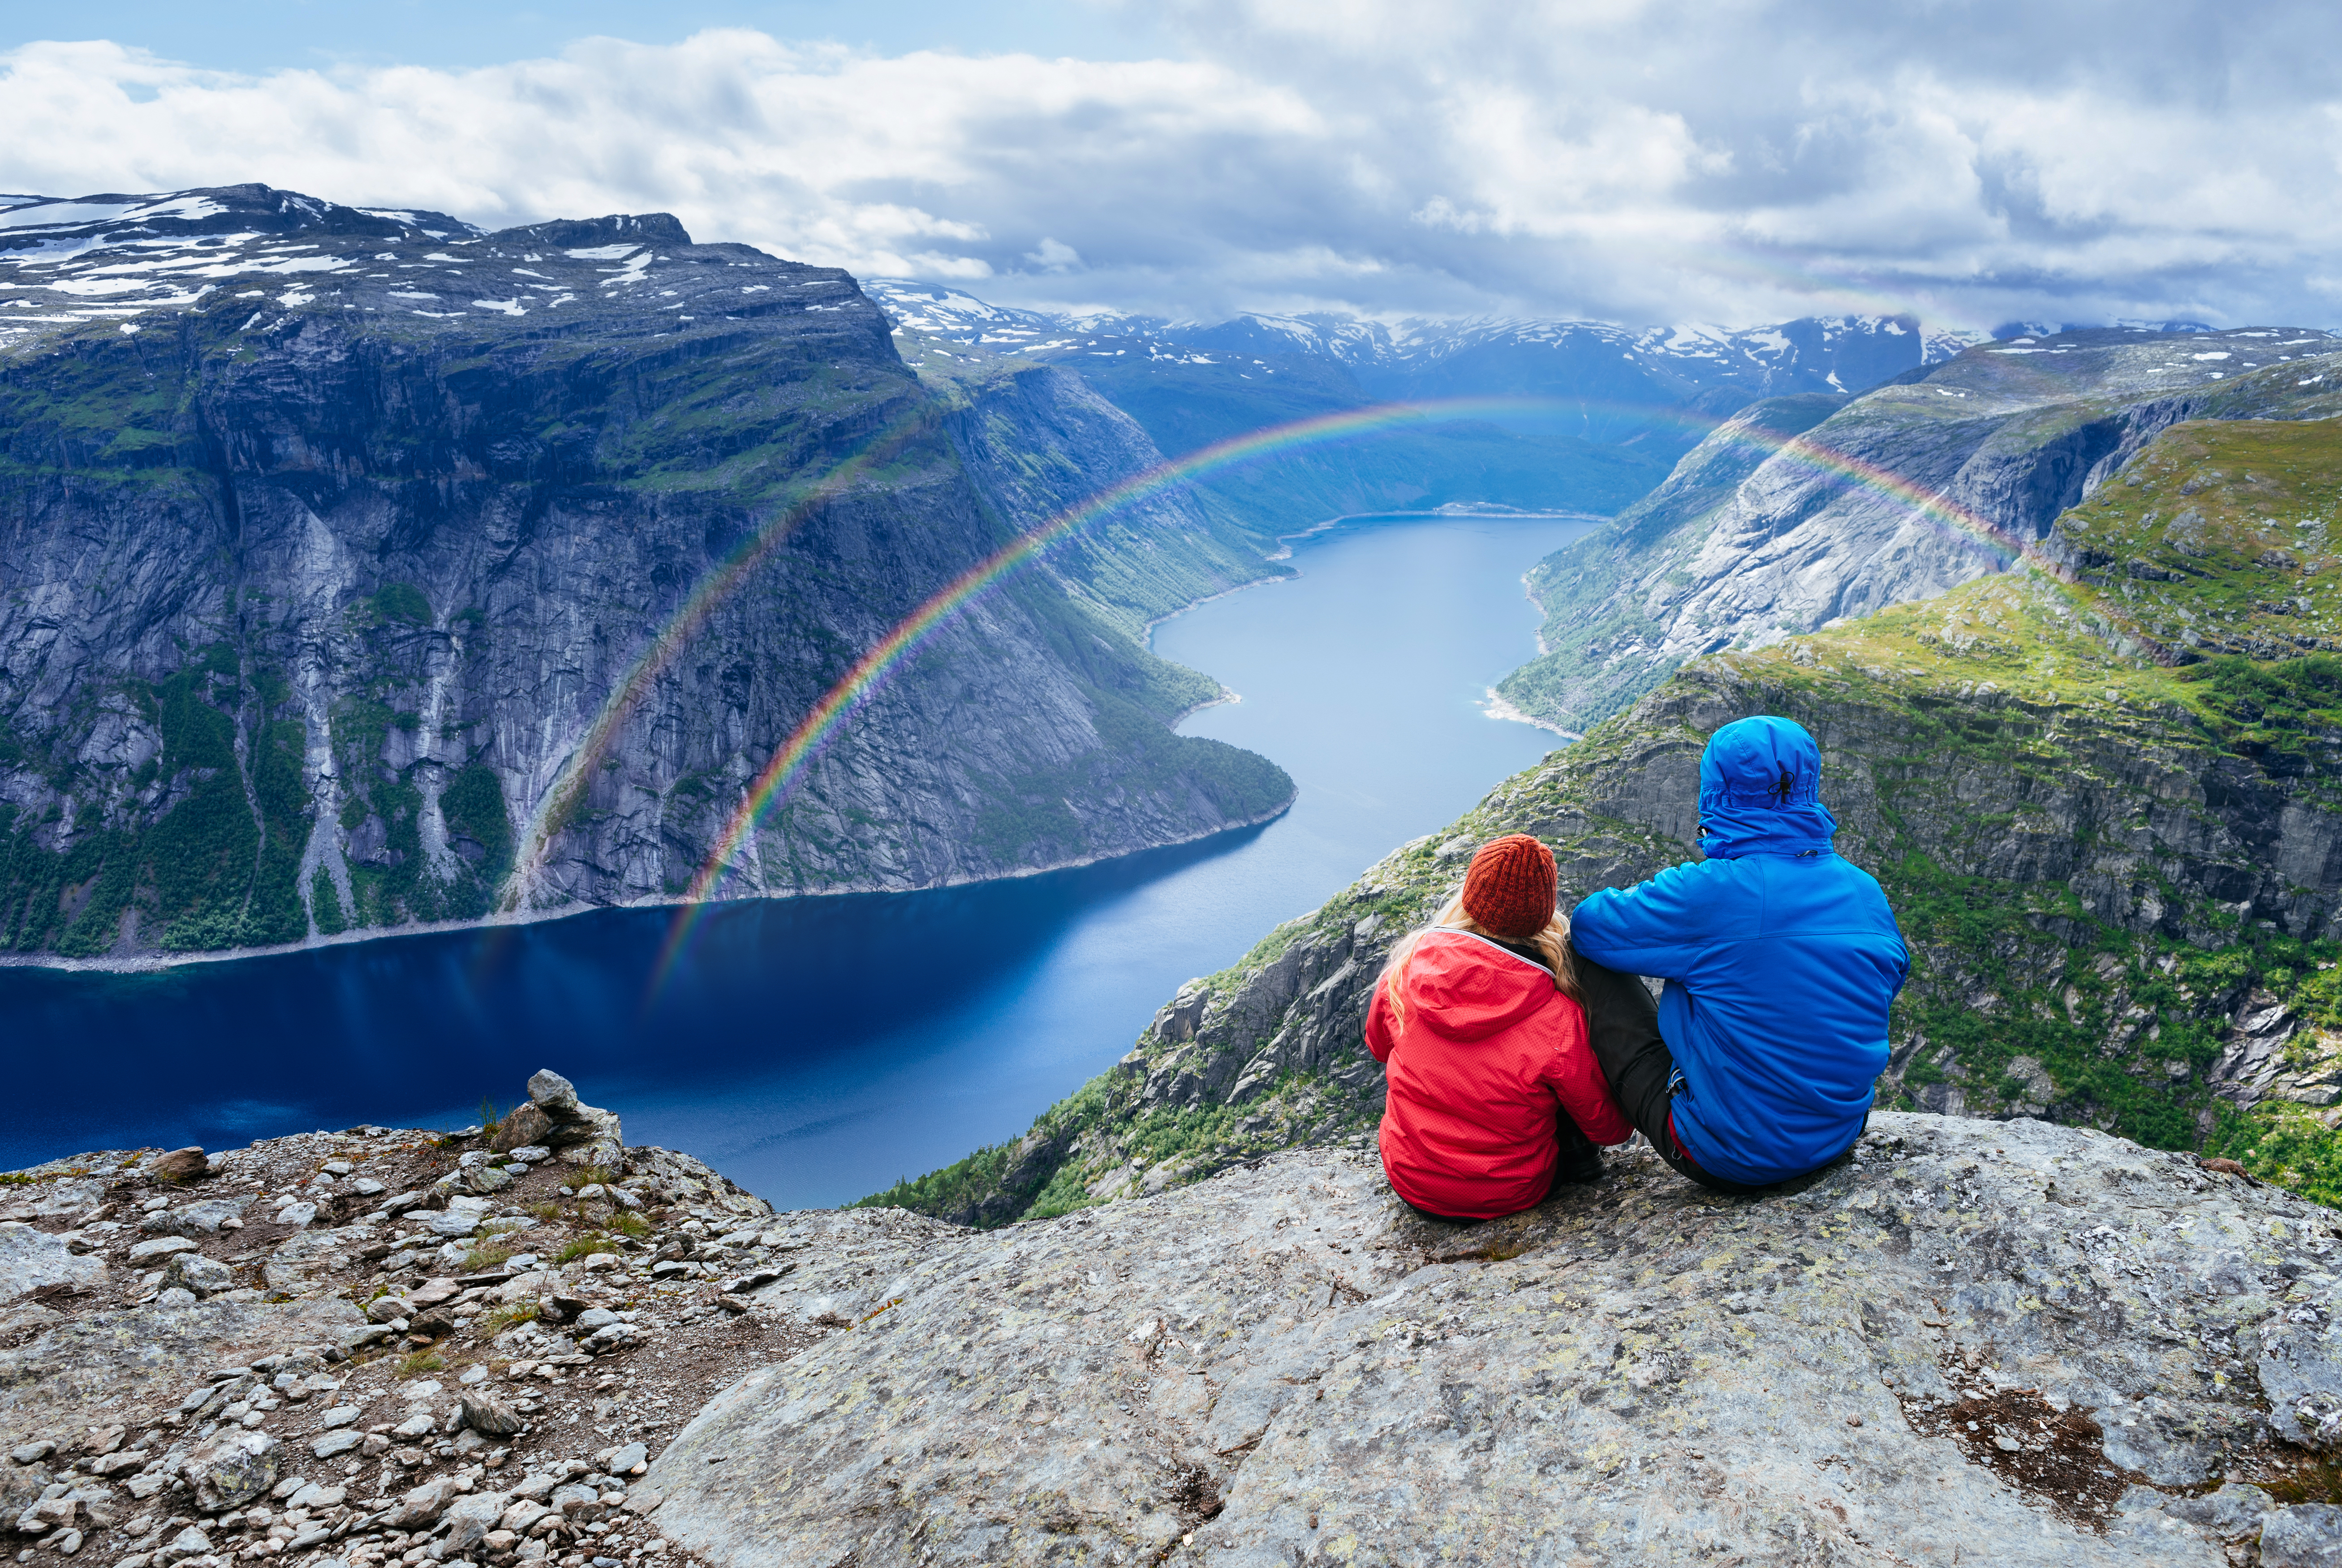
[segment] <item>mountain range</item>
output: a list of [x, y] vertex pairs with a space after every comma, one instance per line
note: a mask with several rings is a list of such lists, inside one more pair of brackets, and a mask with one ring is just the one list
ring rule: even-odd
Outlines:
[[[1147, 618], [1268, 573], [1267, 546], [1172, 493], [1124, 510], [1039, 572], [1000, 573], [1001, 551], [1046, 514], [1160, 464], [1144, 432], [1070, 374], [1049, 366], [938, 391], [922, 385], [850, 276], [729, 245], [700, 245], [665, 215], [541, 224], [485, 235], [441, 214], [358, 210], [257, 185], [170, 194], [15, 201], [0, 224], [0, 942], [21, 952], [115, 960], [675, 896], [699, 881], [721, 895], [930, 886], [1078, 863], [1261, 820], [1290, 801], [1292, 783], [1265, 758], [1168, 729], [1217, 685], [1154, 657], [1134, 634]], [[864, 664], [914, 613], [966, 600], [885, 664]], [[854, 696], [852, 722], [807, 730], [826, 694]], [[761, 777], [778, 797], [751, 830], [736, 826]]]
[[1582, 731], [1631, 702], [1691, 657], [1728, 648], [1753, 648], [2006, 569], [2047, 543], [2057, 517], [2119, 474], [2160, 431], [2187, 420], [2320, 420], [2341, 409], [2342, 338], [2318, 328], [2257, 327], [2210, 333], [2135, 328], [2071, 330], [1981, 345], [1855, 396], [1809, 393], [1751, 403], [1704, 440], [1657, 488], [1598, 529], [1538, 564], [1529, 588], [1546, 612], [1541, 657], [1503, 682], [1501, 694], [1517, 708], [1566, 731]]
[[[1238, 465], [1198, 474], [1197, 497], [1252, 528], [1286, 530], [1336, 516], [1469, 504], [1609, 515], [1645, 494], [1718, 422], [1760, 396], [1863, 389], [1957, 352], [1967, 338], [1893, 315], [1811, 318], [1745, 332], [1695, 326], [1636, 329], [1568, 320], [1368, 321], [1347, 316], [1246, 315], [1211, 325], [1101, 312], [1073, 315], [999, 307], [943, 285], [876, 278], [863, 285], [893, 322], [906, 360], [923, 368], [1005, 358], [1069, 368], [1137, 422], [1174, 460], [1291, 428], [1314, 433], [1299, 443], [1274, 442]], [[1344, 414], [1393, 403], [1417, 405], [1413, 419], [1355, 433], [1343, 428]]]

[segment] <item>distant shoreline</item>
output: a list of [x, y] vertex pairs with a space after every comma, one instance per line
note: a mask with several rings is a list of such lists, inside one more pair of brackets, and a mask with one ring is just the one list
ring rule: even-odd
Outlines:
[[1271, 810], [1183, 837], [993, 875], [956, 877], [916, 886], [846, 885], [797, 892], [753, 893], [695, 901], [676, 894], [655, 894], [605, 904], [579, 903], [549, 909], [498, 913], [469, 920], [442, 921], [317, 934], [298, 943], [175, 954], [145, 954], [125, 957], [74, 958], [53, 954], [0, 954], [0, 968], [129, 974], [163, 973], [191, 965], [285, 956], [344, 945], [540, 924], [605, 912], [856, 895], [910, 894], [1004, 882], [1078, 869], [1157, 850], [1176, 848], [1267, 824], [1291, 810], [1299, 798], [1297, 785], [1293, 794]]

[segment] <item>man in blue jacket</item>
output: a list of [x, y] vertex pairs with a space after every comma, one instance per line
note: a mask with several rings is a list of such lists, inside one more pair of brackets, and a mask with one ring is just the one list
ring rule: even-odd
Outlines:
[[[1804, 727], [1767, 715], [1731, 723], [1715, 732], [1702, 755], [1699, 833], [1705, 861], [1677, 865], [1631, 889], [1596, 891], [1571, 913], [1571, 940], [1585, 995], [1592, 1044], [1620, 1107], [1671, 1166], [1717, 1191], [1750, 1191], [1831, 1164], [1858, 1138], [1887, 1055], [1888, 1007], [1908, 974], [1908, 954], [1877, 881], [1832, 852], [1836, 820], [1820, 803], [1818, 747]], [[1656, 1012], [1636, 974], [1666, 979]]]

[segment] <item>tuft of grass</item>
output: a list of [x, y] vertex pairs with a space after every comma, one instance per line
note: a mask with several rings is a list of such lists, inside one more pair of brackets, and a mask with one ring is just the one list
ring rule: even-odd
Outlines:
[[504, 1114], [496, 1111], [488, 1097], [485, 1094], [478, 1108], [483, 1138], [493, 1139], [497, 1134], [502, 1123]]
[[638, 1240], [650, 1233], [652, 1227], [640, 1214], [630, 1211], [618, 1213], [608, 1227], [613, 1232]]
[[490, 1338], [519, 1323], [534, 1321], [538, 1317], [539, 1308], [534, 1303], [523, 1303], [495, 1310], [484, 1314], [481, 1320], [483, 1332]]
[[553, 1258], [555, 1263], [565, 1263], [596, 1253], [615, 1253], [620, 1250], [616, 1243], [607, 1236], [593, 1235], [576, 1239], [565, 1244]]
[[543, 1202], [531, 1206], [527, 1212], [540, 1222], [554, 1222], [565, 1218], [565, 1211], [561, 1204], [551, 1202]]
[[0, 1174], [0, 1185], [35, 1184], [41, 1179], [26, 1172], [8, 1172]]
[[407, 1355], [400, 1362], [395, 1375], [402, 1380], [411, 1379], [423, 1373], [445, 1370], [446, 1364], [443, 1356], [434, 1351], [423, 1350]]
[[462, 1265], [465, 1273], [483, 1273], [499, 1266], [514, 1255], [514, 1249], [506, 1245], [492, 1243], [474, 1247], [466, 1255]]
[[609, 1184], [617, 1179], [617, 1174], [599, 1164], [582, 1168], [562, 1181], [564, 1189], [574, 1192], [586, 1185]]

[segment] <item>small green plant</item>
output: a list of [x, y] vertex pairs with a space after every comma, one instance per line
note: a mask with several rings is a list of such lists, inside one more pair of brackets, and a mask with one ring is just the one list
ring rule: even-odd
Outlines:
[[466, 1255], [463, 1264], [464, 1272], [470, 1273], [484, 1273], [495, 1268], [506, 1262], [515, 1253], [511, 1247], [495, 1242], [474, 1247]]
[[423, 1350], [409, 1354], [400, 1361], [395, 1375], [401, 1379], [410, 1379], [426, 1373], [443, 1371], [446, 1364], [443, 1356], [434, 1351]]
[[28, 1173], [21, 1172], [0, 1173], [0, 1185], [35, 1184], [40, 1179]]
[[565, 1263], [596, 1253], [616, 1251], [616, 1243], [606, 1236], [592, 1235], [576, 1239], [565, 1244], [554, 1257], [555, 1263]]
[[491, 1138], [495, 1136], [502, 1124], [504, 1114], [495, 1110], [488, 1097], [484, 1095], [479, 1106], [479, 1118], [483, 1137]]
[[638, 1213], [622, 1212], [616, 1216], [608, 1228], [615, 1232], [637, 1240], [650, 1233], [652, 1227]]
[[565, 1210], [561, 1204], [550, 1201], [534, 1204], [527, 1212], [538, 1221], [550, 1223], [565, 1218]]
[[524, 1303], [497, 1309], [485, 1313], [481, 1320], [484, 1333], [491, 1338], [509, 1328], [523, 1323], [535, 1321], [540, 1311], [535, 1303]]
[[563, 1180], [562, 1185], [567, 1190], [574, 1192], [588, 1185], [606, 1184], [616, 1180], [616, 1173], [600, 1165], [586, 1166]]

